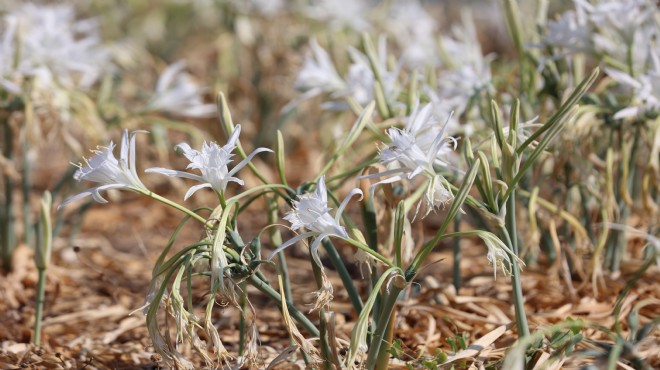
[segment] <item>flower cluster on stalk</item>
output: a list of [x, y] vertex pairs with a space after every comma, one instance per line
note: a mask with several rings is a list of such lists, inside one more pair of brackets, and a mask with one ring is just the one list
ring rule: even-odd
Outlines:
[[33, 80], [35, 85], [45, 90], [55, 87], [76, 88], [86, 89], [96, 82], [103, 73], [111, 70], [110, 53], [102, 44], [97, 22], [93, 19], [77, 20], [73, 6], [64, 4], [52, 5], [39, 5], [30, 3], [11, 7], [9, 12], [0, 20], [0, 28], [3, 34], [0, 47], [0, 80], [3, 87], [12, 92], [17, 93], [23, 90], [23, 81], [28, 78]]
[[128, 130], [125, 130], [122, 136], [121, 143], [120, 156], [119, 161], [114, 155], [115, 144], [112, 142], [106, 147], [98, 147], [98, 149], [92, 151], [95, 155], [89, 159], [85, 159], [85, 164], [78, 165], [79, 169], [74, 173], [74, 178], [79, 181], [85, 180], [102, 184], [99, 186], [86, 190], [81, 193], [67, 199], [59, 206], [60, 208], [72, 202], [90, 195], [96, 201], [100, 203], [108, 203], [102, 196], [100, 192], [112, 189], [124, 189], [144, 193], [148, 191], [139, 178], [136, 169], [135, 161], [136, 149], [136, 134], [143, 131], [135, 131], [130, 134], [130, 140]]
[[453, 199], [453, 195], [444, 176], [440, 173], [439, 169], [451, 167], [448, 157], [449, 153], [456, 148], [457, 140], [446, 133], [447, 124], [440, 124], [433, 112], [433, 104], [427, 104], [422, 107], [418, 105], [407, 120], [406, 126], [402, 129], [393, 127], [387, 130], [387, 134], [390, 140], [380, 152], [380, 162], [388, 169], [384, 172], [364, 176], [364, 178], [384, 178], [371, 186], [372, 191], [378, 185], [413, 179], [420, 175], [426, 182], [426, 190], [424, 198], [427, 208], [426, 214], [436, 208], [444, 206]]
[[244, 181], [234, 176], [237, 172], [247, 165], [255, 155], [264, 152], [272, 152], [272, 150], [265, 148], [258, 148], [249, 155], [230, 170], [228, 165], [232, 162], [233, 152], [237, 147], [238, 141], [241, 130], [241, 126], [237, 125], [231, 135], [227, 143], [222, 147], [214, 142], [204, 142], [200, 151], [191, 148], [189, 144], [183, 143], [176, 146], [190, 162], [186, 169], [195, 169], [200, 171], [202, 175], [198, 175], [187, 172], [163, 168], [149, 168], [145, 172], [157, 173], [172, 177], [188, 178], [200, 182], [202, 184], [193, 186], [188, 190], [184, 196], [185, 201], [196, 192], [203, 188], [210, 188], [220, 194], [224, 192], [230, 182], [234, 182], [240, 185], [244, 185]]
[[197, 85], [189, 74], [185, 72], [186, 64], [184, 61], [179, 61], [170, 65], [163, 71], [158, 80], [155, 88], [155, 92], [148, 104], [147, 103], [146, 111], [158, 111], [186, 117], [201, 118], [211, 117], [216, 115], [217, 107], [213, 104], [207, 104], [203, 103], [202, 95], [205, 91], [205, 89]]

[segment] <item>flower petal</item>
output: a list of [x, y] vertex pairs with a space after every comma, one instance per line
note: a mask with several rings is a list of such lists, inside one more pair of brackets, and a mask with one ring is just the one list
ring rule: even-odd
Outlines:
[[197, 191], [203, 188], [212, 188], [212, 185], [209, 183], [206, 183], [202, 184], [193, 186], [188, 190], [184, 196], [184, 201], [186, 200]]

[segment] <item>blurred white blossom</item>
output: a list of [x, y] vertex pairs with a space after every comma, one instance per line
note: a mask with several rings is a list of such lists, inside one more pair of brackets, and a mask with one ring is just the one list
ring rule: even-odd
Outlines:
[[239, 170], [246, 166], [255, 155], [262, 152], [272, 152], [272, 150], [265, 148], [258, 148], [230, 170], [227, 166], [232, 162], [233, 152], [236, 148], [241, 129], [241, 125], [237, 125], [229, 139], [226, 145], [221, 147], [214, 142], [204, 142], [201, 151], [192, 149], [187, 143], [182, 143], [176, 146], [190, 162], [186, 169], [196, 169], [200, 171], [202, 175], [198, 175], [187, 172], [174, 170], [163, 168], [149, 168], [144, 172], [157, 173], [172, 177], [178, 177], [192, 179], [202, 183], [202, 184], [191, 187], [184, 196], [184, 200], [186, 200], [197, 191], [203, 188], [211, 188], [219, 193], [223, 193], [230, 182], [235, 182], [241, 185], [245, 184], [242, 180], [234, 176]]
[[165, 69], [158, 79], [155, 89], [155, 93], [147, 105], [146, 110], [166, 112], [174, 115], [197, 118], [211, 117], [215, 115], [217, 111], [215, 104], [204, 104], [202, 96], [206, 89], [196, 84], [188, 73], [184, 71], [187, 64], [183, 61], [178, 61]]
[[568, 11], [559, 16], [556, 20], [548, 21], [546, 34], [542, 41], [542, 46], [549, 46], [559, 48], [559, 56], [564, 56], [579, 52], [591, 50], [592, 30], [589, 24], [585, 13], [582, 8], [577, 8], [576, 11]]
[[613, 63], [626, 66], [636, 71], [645, 65], [649, 48], [654, 48], [649, 42], [660, 37], [660, 14], [657, 10], [657, 4], [649, 0], [602, 0], [596, 1], [574, 0], [575, 9], [567, 11], [554, 20], [549, 21], [546, 27], [546, 34], [540, 43], [531, 46], [544, 47], [550, 46], [554, 48], [553, 53], [545, 59], [555, 59], [564, 58], [573, 54], [584, 52], [603, 60], [608, 60], [608, 65]]
[[135, 135], [140, 132], [146, 131], [133, 131], [130, 135], [130, 142], [128, 130], [124, 130], [121, 141], [120, 159], [118, 161], [113, 153], [115, 146], [111, 141], [108, 147], [100, 147], [96, 150], [91, 150], [95, 155], [89, 159], [85, 159], [85, 165], [80, 164], [78, 169], [74, 175], [74, 179], [79, 181], [84, 180], [100, 183], [101, 186], [86, 190], [79, 194], [65, 200], [58, 208], [60, 208], [72, 202], [87, 196], [91, 196], [96, 201], [100, 203], [108, 203], [102, 196], [100, 192], [112, 189], [125, 189], [143, 193], [148, 191], [137, 175], [135, 163], [136, 140]]
[[633, 77], [626, 73], [610, 68], [604, 69], [611, 78], [620, 84], [632, 90], [632, 105], [617, 112], [614, 116], [615, 119], [638, 116], [647, 112], [660, 112], [660, 56], [657, 51], [650, 51], [651, 66], [647, 72], [636, 77]]
[[296, 78], [294, 85], [295, 88], [307, 94], [313, 93], [315, 95], [319, 93], [336, 93], [346, 88], [346, 84], [337, 72], [333, 62], [329, 55], [318, 43], [314, 37], [310, 41], [310, 50], [306, 56], [303, 65]]
[[370, 5], [364, 0], [312, 0], [308, 6], [303, 8], [303, 12], [309, 17], [327, 23], [330, 28], [337, 30], [341, 30], [347, 28], [356, 31], [363, 31], [370, 27], [370, 23], [366, 18], [370, 9]]
[[15, 88], [26, 78], [34, 79], [34, 84], [44, 89], [57, 85], [67, 88], [77, 87], [84, 89], [88, 88], [97, 81], [101, 74], [111, 69], [110, 55], [103, 45], [98, 31], [99, 27], [95, 19], [76, 20], [74, 9], [70, 4], [46, 5], [39, 5], [31, 3], [25, 3], [15, 7], [2, 18], [3, 35], [0, 60], [0, 70], [3, 80], [12, 80]]
[[397, 41], [403, 51], [402, 58], [407, 65], [413, 68], [417, 68], [427, 65], [435, 65], [437, 62], [437, 50], [436, 46], [438, 30], [437, 22], [426, 10], [418, 0], [399, 0], [394, 2], [390, 10], [386, 25], [387, 29], [390, 33]]
[[346, 80], [347, 88], [343, 95], [350, 97], [363, 106], [365, 106], [375, 99], [376, 76], [372, 68], [378, 68], [378, 71], [381, 76], [383, 85], [384, 97], [391, 107], [395, 105], [401, 89], [398, 80], [401, 67], [400, 63], [390, 70], [387, 63], [387, 51], [386, 38], [381, 36], [378, 40], [378, 46], [376, 59], [374, 67], [371, 65], [369, 59], [366, 55], [354, 48], [349, 48], [349, 55], [352, 61]]
[[[462, 18], [462, 23], [454, 27], [451, 34], [441, 37], [440, 50], [442, 62], [442, 67], [438, 73], [438, 88], [434, 91], [426, 87], [427, 94], [440, 114], [454, 113], [457, 119], [465, 114], [471, 100], [480, 93], [492, 89], [490, 63], [494, 59], [493, 55], [483, 55], [473, 18], [470, 13], [463, 13]], [[452, 133], [461, 131], [456, 121], [450, 123]]]

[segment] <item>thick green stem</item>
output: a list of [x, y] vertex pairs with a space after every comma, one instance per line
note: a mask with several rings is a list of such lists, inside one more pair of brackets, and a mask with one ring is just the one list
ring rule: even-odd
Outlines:
[[328, 238], [324, 238], [322, 243], [333, 266], [334, 266], [340, 277], [357, 315], [359, 315], [364, 305], [356, 286], [341, 257], [333, 244]]
[[[462, 280], [460, 268], [461, 257], [462, 259], [460, 244], [460, 237], [455, 237], [453, 247], [453, 282], [457, 295], [462, 285]], [[456, 232], [460, 231], [461, 218], [459, 213], [456, 217], [454, 225], [454, 228]]]
[[22, 146], [22, 176], [21, 180], [23, 200], [23, 215], [24, 241], [25, 245], [31, 245], [31, 239], [32, 229], [30, 226], [30, 215], [31, 211], [30, 202], [30, 173], [31, 163], [28, 155], [29, 147], [25, 137]]
[[[526, 314], [524, 308], [524, 301], [520, 277], [521, 272], [516, 258], [511, 258], [511, 275], [513, 294], [515, 317], [516, 315], [516, 325], [519, 338], [524, 338], [530, 335]], [[517, 241], [517, 235], [515, 211], [515, 192], [513, 192], [507, 201], [506, 229], [502, 229], [502, 233], [508, 246], [515, 255], [519, 257], [519, 249]]]
[[396, 316], [396, 312], [392, 311], [386, 330], [386, 335], [385, 340], [382, 341], [379, 350], [378, 358], [376, 363], [375, 370], [385, 370], [389, 369], [390, 355], [389, 351], [393, 340], [394, 328], [394, 323]]
[[[370, 343], [366, 369], [370, 370], [374, 369], [381, 350], [387, 351], [388, 345], [383, 345], [383, 339], [387, 331], [390, 321], [398, 296], [405, 286], [402, 281], [393, 281], [389, 288], [389, 291], [385, 295], [381, 305], [381, 309], [375, 332]], [[394, 279], [402, 280], [397, 277]]]
[[247, 289], [246, 282], [244, 281], [239, 284], [240, 290], [240, 300], [239, 302], [241, 311], [240, 315], [239, 328], [239, 351], [238, 349], [239, 356], [243, 356], [245, 351], [246, 335], [247, 324], [246, 315], [247, 317], [246, 308], [248, 299], [247, 296]]
[[[320, 333], [317, 327], [291, 303], [287, 302], [287, 308], [292, 318], [297, 322], [312, 336], [320, 336]], [[279, 304], [282, 300], [282, 296], [267, 283], [254, 275], [252, 275], [248, 278], [248, 282], [257, 289]]]
[[[15, 214], [13, 198], [13, 189], [14, 185], [12, 176], [7, 172], [4, 177], [5, 191], [5, 201], [3, 213], [1, 218], [2, 224], [2, 238], [1, 242], [2, 248], [2, 263], [5, 271], [10, 271], [11, 267], [11, 260], [13, 251], [15, 244]], [[7, 117], [2, 118], [4, 138], [4, 157], [11, 162], [13, 155], [13, 131]]]
[[32, 342], [35, 346], [39, 346], [41, 342], [41, 329], [45, 297], [46, 277], [46, 269], [38, 269], [38, 282], [36, 294], [36, 304], [35, 319], [34, 334]]

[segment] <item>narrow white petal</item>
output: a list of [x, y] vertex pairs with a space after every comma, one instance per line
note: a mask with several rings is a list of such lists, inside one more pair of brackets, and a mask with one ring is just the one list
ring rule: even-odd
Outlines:
[[264, 152], [273, 152], [273, 151], [267, 148], [257, 148], [256, 150], [252, 152], [252, 153], [239, 163], [230, 171], [229, 170], [228, 176], [232, 176], [233, 175], [248, 164], [253, 157], [257, 154]]
[[318, 236], [317, 236], [313, 242], [310, 248], [310, 253], [314, 261], [317, 265], [318, 267], [323, 268], [323, 266], [318, 253], [318, 250], [322, 240], [328, 236], [327, 234], [322, 234]]
[[145, 170], [145, 172], [150, 173], [157, 173], [171, 177], [178, 177], [192, 179], [201, 182], [207, 181], [205, 179], [198, 175], [193, 174], [186, 172], [169, 169], [163, 168], [150, 168]]
[[286, 248], [298, 242], [299, 241], [311, 236], [316, 235], [314, 232], [306, 232], [304, 233], [296, 236], [290, 239], [283, 243], [269, 255], [267, 259], [270, 260], [278, 253], [285, 249]]
[[184, 201], [188, 199], [191, 196], [197, 191], [203, 188], [212, 188], [212, 185], [209, 183], [205, 183], [203, 184], [197, 185], [192, 187], [188, 190], [184, 196]]
[[340, 206], [337, 211], [335, 217], [335, 221], [338, 225], [343, 212], [348, 203], [353, 196], [358, 195], [360, 196], [360, 201], [362, 198], [363, 194], [361, 190], [357, 188], [355, 188], [347, 195], [340, 205]]

